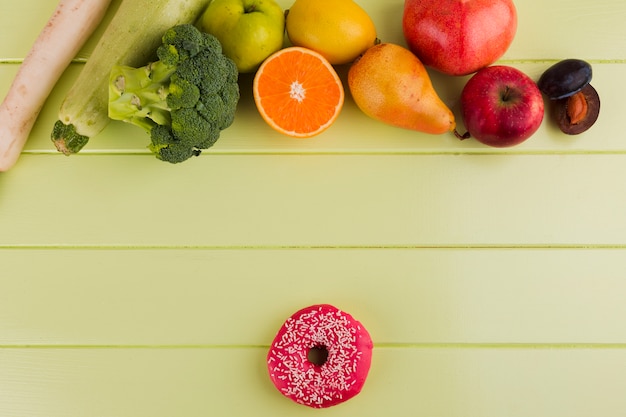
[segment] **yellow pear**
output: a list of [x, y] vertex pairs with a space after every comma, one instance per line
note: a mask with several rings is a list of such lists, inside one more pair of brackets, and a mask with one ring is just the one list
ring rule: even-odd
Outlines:
[[404, 47], [390, 43], [381, 43], [370, 48], [356, 61], [351, 66], [348, 73], [349, 88], [356, 105], [367, 115], [385, 123], [399, 127], [432, 134], [439, 134], [454, 131], [456, 126], [454, 115], [438, 95], [423, 64], [414, 54]]

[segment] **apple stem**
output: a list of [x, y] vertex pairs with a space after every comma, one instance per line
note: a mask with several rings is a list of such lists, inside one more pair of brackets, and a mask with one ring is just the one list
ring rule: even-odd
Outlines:
[[509, 100], [510, 96], [510, 91], [511, 91], [509, 86], [506, 86], [505, 89], [504, 93], [502, 94], [501, 98], [503, 102], [507, 102]]
[[454, 134], [458, 139], [463, 140], [469, 139], [471, 136], [470, 132], [468, 131], [461, 135], [455, 128], [454, 133]]

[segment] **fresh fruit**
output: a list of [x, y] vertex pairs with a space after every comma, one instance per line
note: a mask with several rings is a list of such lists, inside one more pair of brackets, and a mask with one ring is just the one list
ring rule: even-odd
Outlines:
[[309, 48], [323, 55], [331, 64], [336, 65], [351, 63], [363, 52], [375, 44], [377, 37], [375, 25], [365, 10], [352, 0], [298, 0], [289, 8], [286, 20], [286, 29], [288, 37], [293, 45]]
[[418, 56], [424, 64], [449, 75], [466, 75], [492, 64], [504, 54], [512, 42], [517, 28], [517, 12], [512, 0], [405, 0], [402, 22], [404, 35], [410, 50]]
[[584, 132], [590, 128], [597, 120], [600, 112], [600, 99], [596, 90], [589, 84], [573, 95], [555, 102], [555, 114], [558, 125], [562, 132], [571, 135], [576, 135]]
[[283, 47], [285, 26], [284, 11], [275, 0], [212, 0], [202, 15], [198, 22], [200, 29], [215, 36], [221, 42], [224, 54], [235, 62], [240, 73], [254, 72], [263, 61], [270, 55]]
[[585, 61], [578, 59], [566, 59], [558, 62], [547, 69], [540, 77], [537, 84], [541, 91], [551, 100], [556, 100], [568, 97], [580, 91], [585, 85], [589, 84], [592, 78], [592, 68], [590, 64]]
[[516, 145], [528, 139], [540, 126], [544, 116], [544, 102], [540, 91], [534, 81], [523, 72], [515, 68], [507, 66], [490, 66], [479, 71], [469, 79], [463, 90], [461, 96], [462, 113], [465, 125], [470, 135], [484, 144], [495, 147], [508, 147]]
[[453, 113], [440, 98], [436, 92], [425, 68], [418, 58], [406, 48], [392, 43], [381, 43], [367, 50], [350, 68], [348, 74], [348, 85], [353, 98], [358, 107], [368, 116], [394, 126], [434, 134], [438, 134], [453, 131], [456, 125]]
[[588, 62], [578, 59], [564, 59], [549, 67], [541, 76], [538, 82], [538, 87], [551, 101], [553, 105], [553, 113], [559, 127], [565, 134], [576, 135], [582, 133], [589, 129], [598, 119], [600, 108], [600, 99], [598, 93], [590, 84], [592, 77], [592, 67]]
[[323, 56], [316, 52], [303, 47], [288, 47], [273, 54], [262, 63], [254, 77], [253, 86], [253, 93], [256, 106], [263, 119], [277, 131], [292, 137], [306, 138], [319, 134], [331, 126], [340, 113], [344, 100], [344, 91], [341, 80], [332, 66]]

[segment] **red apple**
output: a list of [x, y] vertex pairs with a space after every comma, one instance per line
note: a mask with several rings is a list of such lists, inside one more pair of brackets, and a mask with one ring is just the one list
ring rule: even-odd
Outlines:
[[466, 75], [492, 64], [506, 52], [513, 40], [517, 27], [517, 13], [512, 0], [405, 0], [403, 16], [403, 32], [409, 48], [424, 64], [448, 75]]
[[542, 122], [544, 115], [544, 102], [540, 91], [535, 82], [523, 72], [513, 67], [500, 65], [483, 68], [473, 75], [466, 84], [461, 94], [461, 110], [465, 126], [471, 136], [484, 144], [495, 147], [508, 147], [516, 145], [524, 141], [537, 131]]

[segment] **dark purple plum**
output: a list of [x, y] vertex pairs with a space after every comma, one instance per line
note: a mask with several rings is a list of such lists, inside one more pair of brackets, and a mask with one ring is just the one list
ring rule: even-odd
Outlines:
[[582, 90], [583, 87], [590, 83], [592, 76], [592, 69], [590, 64], [584, 60], [576, 59], [565, 59], [549, 67], [542, 75], [537, 83], [540, 90], [551, 100], [559, 100], [573, 95]]
[[577, 135], [589, 129], [596, 121], [599, 115], [600, 107], [600, 100], [597, 92], [589, 83], [580, 90], [580, 91], [569, 97], [555, 101], [555, 114], [558, 125], [562, 132], [571, 135]]

